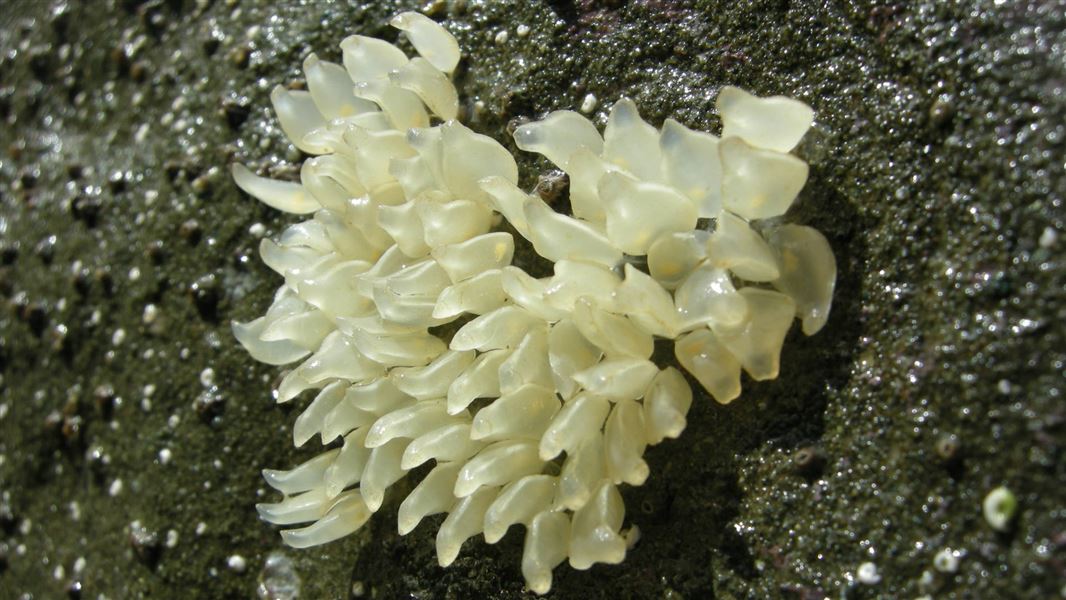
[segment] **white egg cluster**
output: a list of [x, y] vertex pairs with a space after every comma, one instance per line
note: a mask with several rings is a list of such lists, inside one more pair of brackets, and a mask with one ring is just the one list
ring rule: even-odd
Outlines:
[[[493, 544], [515, 523], [527, 527], [521, 570], [531, 590], [547, 592], [554, 567], [567, 558], [575, 569], [622, 561], [627, 549], [619, 484], [642, 485], [649, 473], [642, 456], [647, 445], [680, 435], [693, 394], [681, 372], [651, 363], [654, 337], [676, 339], [677, 360], [721, 403], [739, 395], [741, 368], [757, 380], [776, 377], [782, 341], [796, 315], [810, 335], [827, 319], [835, 277], [834, 259], [825, 239], [813, 229], [794, 225], [751, 225], [784, 214], [806, 181], [807, 165], [789, 153], [813, 121], [809, 107], [780, 97], [760, 99], [732, 87], [719, 93], [722, 139], [667, 121], [660, 132], [643, 121], [628, 99], [615, 104], [602, 137], [593, 124], [575, 112], [561, 111], [515, 130], [518, 147], [542, 154], [569, 175], [572, 216], [558, 213], [538, 197], [519, 190], [517, 165], [506, 148], [455, 121], [459, 100], [448, 76], [459, 60], [458, 44], [448, 32], [424, 15], [405, 12], [392, 20], [420, 55], [412, 59], [385, 41], [359, 36], [343, 40], [343, 67], [310, 56], [304, 64], [308, 91], [277, 88], [271, 96], [282, 128], [297, 147], [313, 156], [302, 167], [300, 184], [264, 179], [237, 165], [233, 177], [243, 190], [278, 210], [314, 216], [261, 243], [262, 260], [285, 279], [265, 317], [234, 326], [234, 334], [255, 359], [277, 365], [302, 361], [283, 378], [276, 395], [280, 403], [317, 390], [293, 428], [297, 447], [315, 437], [334, 447], [290, 471], [264, 471], [265, 478], [285, 499], [257, 506], [263, 519], [279, 525], [311, 524], [281, 532], [287, 544], [307, 548], [354, 532], [382, 505], [387, 488], [411, 470], [431, 461], [432, 468], [400, 505], [398, 523], [404, 535], [430, 514], [447, 513], [436, 537], [439, 563], [450, 565], [465, 540], [480, 533]], [[554, 276], [538, 279], [511, 264], [516, 241], [498, 226], [500, 215], [554, 266]], [[434, 328], [465, 318], [447, 341]]]

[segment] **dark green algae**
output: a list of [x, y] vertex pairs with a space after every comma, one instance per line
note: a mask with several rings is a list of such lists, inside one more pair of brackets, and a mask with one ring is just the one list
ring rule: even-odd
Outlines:
[[[1060, 596], [1066, 562], [1063, 442], [1064, 278], [1061, 264], [1066, 133], [1066, 6], [1061, 2], [773, 2], [437, 2], [425, 7], [457, 35], [466, 57], [456, 78], [468, 124], [508, 144], [507, 123], [598, 98], [597, 121], [620, 95], [632, 96], [654, 125], [671, 116], [696, 129], [717, 130], [713, 99], [722, 84], [799, 98], [815, 108], [818, 122], [798, 150], [811, 164], [811, 179], [787, 218], [825, 231], [838, 260], [838, 289], [829, 325], [813, 338], [790, 333], [777, 381], [744, 383], [743, 397], [724, 407], [699, 394], [682, 437], [647, 451], [652, 475], [642, 488], [626, 488], [627, 522], [642, 532], [624, 564], [579, 572], [560, 566], [551, 594], [558, 598], [1044, 598]], [[395, 39], [386, 17], [415, 3], [161, 1], [59, 2], [7, 1], [0, 17], [0, 114], [3, 118], [0, 202], [0, 598], [254, 597], [265, 557], [280, 550], [295, 563], [303, 597], [526, 598], [519, 569], [521, 534], [513, 532], [495, 547], [471, 539], [451, 569], [438, 568], [432, 544], [438, 516], [405, 538], [395, 533], [398, 492], [360, 534], [310, 551], [284, 549], [275, 530], [257, 520], [252, 504], [269, 497], [258, 470], [293, 465], [313, 452], [291, 448], [290, 427], [298, 411], [269, 400], [279, 370], [255, 363], [233, 342], [227, 322], [261, 315], [280, 281], [257, 260], [253, 223], [274, 235], [290, 220], [238, 193], [224, 167], [236, 159], [290, 178], [301, 160], [273, 123], [267, 94], [275, 82], [298, 82], [301, 59], [310, 51], [335, 61], [340, 39], [353, 32]], [[1018, 496], [1019, 512], [1007, 532], [995, 532], [980, 515], [983, 496], [1002, 484]], [[961, 556], [955, 573], [935, 571], [932, 558], [947, 547]], [[521, 155], [527, 186], [550, 167], [543, 160]], [[864, 562], [876, 565], [879, 583], [861, 583], [856, 572]]]

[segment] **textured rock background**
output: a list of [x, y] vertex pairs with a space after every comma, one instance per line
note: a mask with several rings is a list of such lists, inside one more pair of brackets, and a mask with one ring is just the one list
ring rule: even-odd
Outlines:
[[[597, 120], [621, 94], [633, 97], [655, 125], [670, 115], [699, 130], [718, 128], [712, 100], [723, 83], [800, 98], [817, 109], [817, 125], [799, 151], [812, 165], [811, 179], [789, 218], [825, 231], [840, 262], [839, 292], [828, 327], [810, 340], [792, 331], [776, 382], [746, 383], [743, 397], [726, 408], [698, 397], [683, 438], [649, 450], [652, 475], [641, 489], [625, 489], [629, 520], [644, 534], [623, 566], [556, 570], [556, 598], [891, 598], [1047, 598], [1066, 595], [1066, 464], [1063, 460], [1066, 279], [1063, 272], [1066, 121], [1066, 6], [1062, 1], [870, 2], [755, 1], [395, 2], [123, 0], [95, 1], [6, 0], [0, 13], [0, 297], [0, 597], [189, 598], [255, 597], [257, 585], [293, 583], [263, 562], [279, 550], [299, 576], [302, 598], [525, 598], [518, 566], [522, 536], [514, 531], [495, 547], [471, 540], [452, 569], [437, 568], [432, 539], [439, 517], [404, 539], [395, 535], [395, 497], [361, 534], [309, 552], [284, 549], [274, 529], [258, 522], [252, 505], [266, 494], [258, 470], [309, 456], [290, 447], [293, 407], [274, 405], [268, 391], [279, 372], [252, 362], [227, 333], [230, 319], [247, 320], [263, 312], [278, 281], [257, 259], [255, 232], [278, 233], [288, 220], [240, 194], [225, 173], [231, 160], [267, 165], [292, 177], [301, 157], [284, 141], [268, 107], [273, 83], [299, 81], [301, 60], [311, 50], [336, 61], [340, 39], [354, 32], [395, 39], [385, 20], [400, 9], [425, 8], [457, 35], [466, 57], [457, 80], [468, 124], [507, 143], [507, 121], [598, 99]], [[1010, 531], [995, 533], [980, 515], [981, 499], [1002, 484], [1020, 500]], [[936, 571], [933, 557], [946, 548], [959, 559], [956, 572]], [[857, 569], [868, 561], [878, 566], [880, 583], [859, 583]], [[529, 185], [548, 163], [523, 157]]]

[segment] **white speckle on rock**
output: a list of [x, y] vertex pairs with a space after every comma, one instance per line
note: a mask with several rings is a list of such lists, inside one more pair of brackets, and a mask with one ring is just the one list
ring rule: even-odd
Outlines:
[[203, 387], [208, 388], [213, 386], [214, 384], [215, 373], [213, 369], [208, 367], [201, 371], [199, 378], [201, 383]]
[[506, 30], [502, 30], [497, 32], [494, 38], [495, 44], [502, 45], [508, 41], [509, 35]]
[[227, 566], [232, 570], [239, 573], [244, 572], [247, 566], [246, 560], [240, 555], [235, 554], [228, 557], [227, 562]]
[[142, 316], [142, 320], [144, 324], [152, 324], [157, 319], [158, 315], [158, 307], [154, 304], [147, 304], [144, 308]]
[[1000, 394], [1005, 395], [1009, 395], [1012, 390], [1012, 385], [1010, 381], [1006, 379], [1000, 379], [997, 385], [997, 390]]
[[113, 346], [120, 346], [124, 341], [126, 337], [126, 333], [124, 329], [118, 328], [113, 332], [111, 340]]
[[169, 448], [164, 448], [159, 451], [158, 456], [159, 461], [161, 465], [166, 465], [171, 461], [172, 457], [172, 452]]
[[207, 526], [205, 522], [201, 521], [202, 522], [198, 522], [195, 528], [195, 534], [198, 536], [202, 535], [207, 531]]
[[516, 33], [518, 37], [523, 38], [527, 36], [530, 32], [530, 27], [525, 24], [519, 24], [516, 29]]
[[1043, 248], [1050, 248], [1057, 242], [1058, 232], [1054, 227], [1048, 226], [1044, 230], [1039, 238], [1039, 245]]
[[863, 584], [868, 585], [874, 585], [880, 582], [882, 579], [877, 567], [873, 562], [865, 562], [858, 566], [856, 576], [858, 581]]
[[179, 540], [179, 536], [178, 532], [174, 529], [169, 529], [166, 535], [165, 546], [168, 548], [173, 548], [177, 546]]
[[261, 222], [256, 222], [251, 225], [248, 230], [248, 233], [252, 236], [258, 239], [263, 238], [266, 234], [266, 228]]
[[146, 122], [141, 125], [136, 131], [134, 135], [134, 141], [139, 144], [143, 144], [147, 139], [150, 132], [150, 125]]
[[116, 479], [112, 481], [109, 487], [108, 492], [111, 497], [116, 497], [122, 493], [123, 487], [123, 483], [122, 479]]
[[596, 108], [598, 104], [598, 100], [596, 96], [592, 93], [588, 93], [584, 98], [580, 106], [580, 111], [583, 113], [588, 114], [592, 112]]

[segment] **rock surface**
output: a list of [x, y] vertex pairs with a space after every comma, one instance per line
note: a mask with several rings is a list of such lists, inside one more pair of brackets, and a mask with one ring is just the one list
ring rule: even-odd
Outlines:
[[[1059, 2], [703, 1], [388, 2], [362, 6], [318, 0], [112, 0], [97, 2], [8, 0], [0, 17], [0, 404], [0, 598], [275, 597], [486, 598], [526, 598], [518, 565], [522, 536], [513, 532], [495, 547], [471, 540], [451, 569], [437, 568], [432, 539], [438, 519], [403, 538], [396, 535], [395, 497], [360, 534], [308, 552], [284, 549], [275, 530], [258, 521], [252, 505], [266, 494], [259, 469], [297, 463], [289, 432], [296, 413], [268, 397], [279, 371], [253, 362], [230, 337], [227, 323], [260, 315], [279, 281], [255, 256], [259, 236], [278, 233], [288, 220], [238, 192], [225, 167], [236, 159], [294, 178], [301, 156], [285, 142], [268, 106], [275, 82], [297, 83], [306, 53], [337, 60], [339, 40], [353, 32], [395, 39], [386, 18], [402, 9], [423, 8], [457, 35], [465, 56], [456, 79], [467, 124], [508, 144], [508, 123], [559, 108], [585, 108], [599, 124], [616, 98], [630, 96], [654, 125], [671, 116], [696, 129], [718, 130], [712, 101], [722, 84], [799, 98], [817, 110], [817, 123], [798, 151], [812, 165], [810, 181], [788, 217], [827, 233], [841, 273], [833, 313], [824, 331], [807, 339], [794, 326], [775, 382], [745, 382], [743, 397], [726, 407], [697, 396], [683, 437], [647, 452], [652, 474], [643, 488], [625, 488], [629, 521], [642, 535], [622, 566], [556, 570], [555, 598], [821, 598], [825, 597], [1050, 598], [1066, 593], [1066, 463], [1063, 459], [1066, 282], [1063, 269], [1066, 127], [1066, 6]], [[1018, 512], [1001, 533], [982, 517], [982, 500], [999, 485], [1015, 494]], [[531, 189], [549, 164], [525, 154], [521, 160]]]

